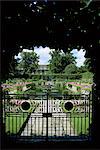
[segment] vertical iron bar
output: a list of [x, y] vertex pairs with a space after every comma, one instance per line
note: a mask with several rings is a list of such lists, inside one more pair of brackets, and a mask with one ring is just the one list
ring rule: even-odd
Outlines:
[[62, 137], [63, 135], [63, 116], [62, 118]]
[[[23, 113], [22, 117], [23, 116], [22, 120], [24, 123], [24, 111]], [[24, 137], [24, 133], [23, 131], [23, 135]]]
[[[17, 114], [16, 116], [16, 134], [17, 132]], [[16, 135], [17, 137], [17, 134]]]
[[28, 121], [27, 123], [27, 137], [28, 135]]
[[[10, 105], [8, 105], [8, 103], [7, 103], [7, 94], [5, 95], [6, 97], [5, 97], [5, 102], [4, 103], [6, 103], [7, 106], [8, 106], [8, 122], [7, 122], [8, 123], [7, 126], [8, 126], [8, 130], [10, 135], [10, 115], [12, 115], [10, 114]], [[4, 104], [4, 112], [5, 112], [5, 104]], [[9, 115], [10, 114], [10, 115]]]
[[55, 137], [56, 135], [56, 116], [55, 118]]
[[90, 112], [91, 106], [90, 104], [91, 96], [90, 94], [92, 93], [89, 93], [89, 100], [88, 98], [89, 102], [89, 107], [88, 105], [89, 109], [88, 107], [89, 111], [89, 129], [88, 127], [89, 131], [89, 140], [91, 135], [90, 134], [91, 130], [90, 127], [91, 129], [90, 122], [90, 116], [91, 110]]
[[[22, 115], [21, 113], [19, 119], [20, 125], [22, 121], [21, 122]], [[16, 110], [16, 115], [18, 113]]]
[[63, 137], [65, 132], [64, 131], [64, 125], [65, 121], [64, 123], [64, 117], [62, 117], [62, 127], [63, 133], [62, 131], [62, 135]]
[[[6, 113], [6, 110], [5, 110], [8, 105], [8, 110], [7, 111], [8, 111], [8, 115], [9, 117], [8, 117], [9, 119], [8, 119], [8, 124], [7, 125], [9, 130], [9, 134], [10, 134], [10, 121], [11, 119], [10, 118], [12, 118], [10, 116], [12, 114], [10, 113], [10, 105], [8, 104], [7, 98], [8, 98], [8, 93], [5, 93], [5, 100], [4, 100], [4, 122], [5, 122], [5, 128], [6, 128], [6, 117], [7, 117], [7, 113]], [[9, 115], [10, 114], [10, 115]], [[8, 124], [9, 124], [9, 125]]]
[[[59, 117], [59, 132], [61, 133], [61, 117]], [[61, 135], [62, 134], [60, 134], [60, 135]]]
[[[0, 106], [1, 110], [0, 108], [1, 112], [0, 114], [1, 120], [1, 129], [4, 129], [2, 130], [1, 130], [1, 141], [3, 141], [4, 137], [5, 136], [2, 136], [3, 134], [4, 135], [6, 127], [6, 122], [4, 122], [4, 116], [5, 118], [4, 113], [4, 108], [3, 110], [4, 106], [3, 107], [4, 103], [4, 94], [2, 90], [2, 86], [0, 89], [1, 95], [1, 108]], [[3, 138], [2, 139], [2, 137], [3, 137]]]
[[70, 114], [70, 137], [71, 135], [71, 112]]
[[59, 117], [59, 137], [60, 135], [60, 115]]
[[31, 137], [32, 135], [32, 115], [31, 117]]
[[[75, 116], [73, 116], [74, 118], [74, 137], [75, 135]], [[73, 118], [72, 117], [72, 119], [73, 119]]]
[[[79, 136], [79, 120], [80, 118], [78, 114], [77, 125], [77, 132]], [[79, 113], [79, 112], [78, 111], [78, 113]]]
[[66, 136], [67, 134], [67, 112], [66, 114]]
[[43, 94], [42, 97], [42, 106], [41, 104], [42, 108], [42, 114], [43, 112]]
[[4, 93], [4, 97], [2, 101], [3, 103], [2, 107], [3, 106], [2, 110], [3, 116], [3, 121], [5, 128], [6, 131], [6, 118], [5, 105], [5, 99], [6, 101], [5, 95], [5, 91]]
[[[85, 115], [85, 119], [84, 117], [85, 121], [85, 126], [83, 126], [85, 129], [85, 130], [83, 128], [83, 132], [84, 130], [85, 132], [86, 134], [86, 107], [87, 107], [86, 104], [86, 94], [85, 96], [85, 100], [84, 98], [85, 102], [84, 105], [86, 105], [82, 107], [84, 108], [85, 106], [85, 113], [83, 108], [83, 112]], [[84, 120], [83, 121], [84, 123]]]
[[44, 122], [44, 118], [42, 116], [42, 137], [43, 135], [43, 128]]
[[39, 133], [40, 123], [39, 125], [40, 121], [39, 122], [40, 119], [38, 115], [38, 135], [39, 137]]
[[36, 116], [35, 118], [35, 137], [36, 135]]
[[[9, 108], [9, 115], [10, 113], [9, 118], [9, 132], [11, 135], [11, 131], [10, 128], [11, 130], [10, 124], [11, 126], [11, 115], [12, 107], [11, 106], [7, 104]], [[6, 98], [7, 100], [8, 95]], [[16, 132], [17, 134], [17, 129]], [[5, 102], [7, 102], [6, 100]], [[8, 94], [8, 93], [7, 92], [7, 94]], [[17, 125], [17, 124], [16, 123], [16, 125]], [[16, 126], [16, 128], [17, 128], [17, 127]]]
[[51, 118], [51, 139], [52, 137], [52, 116]]
[[82, 134], [82, 115], [81, 117], [81, 136]]
[[11, 116], [12, 126], [12, 134], [13, 132], [13, 115]]
[[[48, 141], [48, 116], [46, 118], [46, 141]], [[48, 99], [49, 95], [48, 94], [49, 94], [47, 90], [47, 114], [48, 114]]]

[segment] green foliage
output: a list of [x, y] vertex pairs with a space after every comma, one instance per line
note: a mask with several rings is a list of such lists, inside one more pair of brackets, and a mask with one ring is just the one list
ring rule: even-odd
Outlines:
[[35, 75], [32, 75], [32, 79], [33, 81], [37, 81], [40, 80], [41, 76], [42, 75], [37, 74], [33, 74]]
[[11, 60], [11, 62], [9, 64], [9, 78], [12, 79], [13, 79], [17, 72], [16, 69], [17, 64], [17, 60], [15, 59]]
[[88, 71], [83, 73], [82, 74], [82, 80], [86, 79], [87, 80], [92, 80], [93, 78], [93, 73], [92, 73]]
[[82, 67], [78, 68], [78, 72], [81, 73], [87, 72], [88, 70], [86, 66], [80, 66]]
[[26, 79], [22, 79], [23, 82], [32, 82], [32, 79], [28, 78], [30, 79], [24, 80]]
[[22, 86], [17, 86], [17, 91], [22, 91]]
[[15, 97], [17, 99], [24, 99], [24, 94], [23, 96], [24, 92], [22, 91], [17, 91]]
[[28, 94], [33, 95], [31, 94], [35, 95], [36, 93], [36, 91], [31, 89], [28, 90], [24, 92], [26, 93], [23, 94]]
[[77, 73], [78, 70], [76, 65], [71, 63], [72, 64], [67, 65], [64, 71], [66, 74], [73, 74]]
[[37, 93], [39, 93], [43, 92], [43, 88], [39, 87], [37, 87], [36, 90]]
[[62, 89], [63, 91], [61, 83], [56, 83], [55, 86], [56, 90], [57, 90], [61, 93], [62, 93]]
[[77, 91], [80, 92], [81, 92], [81, 87], [77, 86]]
[[78, 80], [82, 78], [82, 75], [78, 73], [76, 74], [67, 74], [67, 79], [70, 80]]
[[30, 86], [30, 90], [35, 90], [36, 88], [36, 84], [34, 83], [30, 83], [32, 84], [27, 84], [26, 87], [29, 88]]
[[[18, 52], [18, 47], [21, 45], [28, 48], [32, 47], [34, 42], [34, 46], [38, 46], [41, 45], [45, 46], [47, 45], [51, 48], [59, 48], [64, 50], [65, 51], [69, 51], [74, 48], [78, 48], [79, 49], [82, 47], [86, 49], [87, 51], [87, 55], [92, 57], [91, 58], [91, 59], [96, 57], [96, 51], [98, 52], [100, 44], [99, 43], [99, 29], [100, 31], [99, 24], [100, 13], [98, 2], [91, 0], [81, 0], [81, 4], [79, 0], [78, 2], [72, 1], [67, 3], [67, 2], [62, 1], [58, 4], [59, 2], [54, 1], [56, 2], [50, 3], [48, 2], [44, 3], [36, 2], [38, 3], [34, 6], [34, 16], [32, 11], [33, 7], [30, 7], [30, 3], [29, 5], [28, 2], [18, 3], [17, 5], [12, 3], [9, 4], [9, 8], [7, 3], [5, 3], [2, 5], [4, 9], [2, 9], [4, 15], [2, 17], [4, 24], [2, 27], [2, 32], [5, 40], [7, 40], [3, 42], [2, 55], [4, 57], [2, 60], [6, 60], [7, 67], [6, 68], [3, 74], [3, 75], [7, 76], [5, 72], [8, 72], [8, 65], [9, 59], [4, 59], [4, 58], [9, 57], [9, 58]], [[12, 24], [12, 18], [14, 17], [16, 21], [15, 20]], [[6, 17], [9, 13], [10, 11], [10, 18]], [[27, 14], [28, 8], [30, 9], [30, 13], [28, 13]], [[20, 17], [18, 17], [18, 10], [20, 13]], [[17, 29], [12, 32], [9, 32], [13, 29]], [[63, 10], [62, 8], [61, 10], [60, 6], [64, 6]], [[27, 20], [25, 19], [26, 13], [27, 15]], [[41, 23], [41, 28], [40, 29], [39, 23]], [[33, 29], [34, 24], [37, 25]], [[42, 9], [38, 9], [39, 11], [38, 10], [37, 12], [37, 7]], [[3, 51], [5, 51], [5, 55], [4, 56]], [[42, 23], [40, 20], [40, 17], [42, 21], [43, 19]], [[46, 13], [48, 12], [53, 12], [51, 13]], [[90, 3], [91, 1], [91, 5], [89, 5]], [[21, 10], [25, 9], [25, 11]], [[9, 21], [9, 25], [8, 27], [8, 23]], [[27, 35], [26, 37], [24, 36]]]
[[21, 71], [24, 76], [25, 74], [27, 78], [29, 76], [30, 77], [33, 72], [36, 72], [36, 68], [37, 70], [39, 59], [38, 61], [39, 58], [35, 52], [34, 51], [32, 52], [23, 52], [21, 53], [21, 57], [22, 57], [17, 67], [17, 70]]
[[81, 10], [87, 8], [90, 4], [92, 1], [93, 0], [81, 0], [80, 2], [82, 3], [84, 7], [82, 8], [81, 9]]
[[63, 90], [63, 94], [66, 95], [68, 95], [69, 91], [67, 88]]
[[90, 58], [86, 58], [85, 62], [84, 63], [85, 67], [87, 70], [88, 71], [92, 72], [92, 63]]
[[50, 51], [51, 59], [49, 60], [50, 64], [49, 67], [52, 73], [62, 73], [64, 71], [65, 67], [71, 63], [75, 62], [75, 58], [73, 57], [71, 53], [66, 53], [66, 54], [60, 51], [61, 50], [56, 50], [51, 52]]
[[7, 81], [6, 79], [6, 84], [8, 84], [12, 83], [13, 80], [9, 78], [8, 79]]

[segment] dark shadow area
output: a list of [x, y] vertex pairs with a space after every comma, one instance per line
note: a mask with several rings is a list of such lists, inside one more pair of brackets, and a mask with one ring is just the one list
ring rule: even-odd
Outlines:
[[[75, 148], [79, 149], [82, 148], [100, 148], [100, 124], [99, 120], [100, 114], [100, 61], [99, 53], [100, 49], [100, 1], [91, 1], [87, 4], [85, 0], [81, 1], [59, 1], [55, 2], [51, 1], [39, 1], [35, 3], [20, 1], [22, 2], [16, 1], [4, 1], [0, 2], [1, 4], [1, 19], [2, 17], [1, 30], [2, 37], [1, 44], [1, 81], [4, 82], [10, 77], [10, 71], [9, 69], [12, 62], [13, 69], [15, 67], [14, 56], [21, 52], [23, 48], [31, 49], [35, 46], [39, 47], [41, 44], [44, 48], [47, 46], [56, 50], [61, 49], [65, 52], [68, 52], [75, 48], [79, 50], [82, 48], [86, 50], [86, 58], [90, 58], [90, 69], [94, 74], [92, 95], [93, 103], [93, 111], [92, 118], [93, 116], [93, 121], [91, 125], [91, 141], [71, 141], [55, 142], [57, 141], [49, 142], [30, 143], [26, 142], [22, 143], [23, 142], [16, 143], [14, 138], [7, 136], [5, 132], [5, 127], [3, 123], [3, 115], [1, 118], [1, 145], [3, 149], [15, 149], [44, 148]], [[25, 102], [23, 107], [26, 111], [29, 107]], [[72, 105], [68, 106], [67, 105], [67, 109], [72, 109]], [[3, 107], [1, 105], [1, 115], [3, 111]], [[23, 77], [27, 78], [27, 74]]]
[[17, 137], [9, 137], [9, 139], [6, 139], [6, 145], [4, 145], [4, 148], [9, 148], [7, 149], [12, 148], [10, 149], [17, 148], [15, 149], [20, 148], [24, 149], [33, 148], [45, 148], [49, 149], [54, 148], [67, 148], [65, 147], [70, 148], [78, 148], [76, 149], [85, 148], [98, 148], [98, 146], [90, 140], [89, 142], [87, 138], [85, 139], [81, 137], [81, 138], [80, 140], [80, 136], [72, 137], [73, 136], [57, 137], [55, 139], [55, 135], [54, 137], [52, 136], [53, 137], [48, 137], [48, 141], [47, 142], [46, 137], [37, 136], [29, 137], [24, 136], [21, 138], [20, 136], [17, 141], [16, 138]]

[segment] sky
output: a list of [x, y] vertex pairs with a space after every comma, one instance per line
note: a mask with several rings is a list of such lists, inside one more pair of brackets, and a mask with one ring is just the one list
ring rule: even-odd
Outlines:
[[42, 48], [44, 47], [40, 46], [39, 48], [35, 47], [34, 48], [34, 52], [38, 53], [36, 54], [39, 55], [40, 59], [39, 60], [39, 64], [48, 64], [48, 60], [50, 60], [50, 58], [51, 58], [49, 54], [51, 50], [49, 47]]
[[[40, 58], [39, 59], [39, 64], [48, 64], [48, 60], [51, 58], [49, 54], [50, 52], [51, 51], [55, 49], [52, 49], [52, 50], [48, 47], [43, 48], [42, 46], [38, 47], [40, 48], [34, 47], [34, 53], [35, 51]], [[70, 52], [74, 55], [73, 56], [77, 57], [76, 62], [76, 66], [80, 67], [81, 66], [82, 66], [85, 60], [84, 54], [85, 56], [85, 52], [82, 48], [80, 51], [77, 51], [77, 49], [74, 49]], [[25, 52], [32, 52], [32, 50], [24, 49], [22, 50]], [[17, 58], [21, 58], [20, 53], [19, 52], [18, 56], [15, 56], [15, 60]]]
[[77, 57], [76, 62], [76, 66], [81, 67], [79, 66], [83, 66], [83, 64], [86, 58], [84, 57], [86, 52], [82, 49], [78, 51], [77, 49], [73, 49], [71, 53], [73, 53], [73, 56]]

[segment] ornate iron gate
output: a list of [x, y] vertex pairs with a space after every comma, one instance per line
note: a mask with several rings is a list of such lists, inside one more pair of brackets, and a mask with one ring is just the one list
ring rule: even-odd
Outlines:
[[[18, 95], [4, 95], [3, 106], [3, 116], [7, 135], [14, 137], [18, 140], [21, 141], [27, 141], [27, 140], [32, 142], [43, 141], [63, 141], [72, 139], [76, 140], [77, 139], [85, 140], [89, 139], [90, 135], [90, 129], [89, 131], [91, 120], [92, 106], [92, 102], [89, 95], [78, 95], [80, 96], [74, 95], [70, 95], [58, 97], [58, 95], [52, 95], [54, 94], [49, 95], [49, 93], [45, 93], [41, 95], [29, 95], [25, 96], [24, 94], [19, 100]], [[19, 129], [18, 128], [18, 124], [22, 124]], [[20, 117], [20, 113], [21, 115], [21, 119], [19, 119]], [[16, 127], [16, 132], [15, 129], [15, 125]]]

